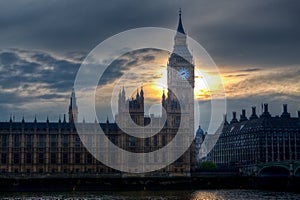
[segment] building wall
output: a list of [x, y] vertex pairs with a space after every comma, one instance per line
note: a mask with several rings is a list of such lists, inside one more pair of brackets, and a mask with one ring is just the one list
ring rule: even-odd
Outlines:
[[268, 162], [294, 160], [299, 160], [300, 152], [300, 116], [296, 117], [291, 117], [287, 110], [286, 105], [284, 105], [284, 110], [282, 115], [273, 117], [269, 114], [267, 103], [263, 106], [265, 107], [264, 111], [260, 117], [257, 116], [254, 108], [250, 119], [237, 120], [234, 113], [234, 116], [230, 123], [225, 122], [223, 130], [214, 148], [209, 154], [208, 158], [221, 166], [244, 167], [248, 165]]
[[[0, 124], [0, 139], [1, 143], [0, 154], [0, 172], [23, 173], [116, 173], [116, 171], [104, 165], [95, 159], [87, 150], [82, 143], [73, 125], [65, 122], [49, 123], [4, 122]], [[107, 131], [107, 135], [113, 143], [128, 151], [137, 152], [148, 152], [156, 150], [164, 146], [173, 139], [176, 133], [166, 134], [168, 129], [165, 129], [158, 134], [148, 139], [137, 139], [133, 140], [126, 134], [116, 127], [116, 124], [103, 123], [99, 125]], [[190, 171], [190, 156], [189, 151], [173, 164], [159, 171], [166, 173], [183, 173], [188, 174]], [[100, 145], [94, 141], [98, 139], [96, 133], [90, 137], [91, 145]], [[97, 126], [97, 124], [84, 124], [89, 127]], [[164, 160], [158, 160], [155, 162], [164, 162]], [[117, 163], [119, 159], [115, 157], [115, 159]]]

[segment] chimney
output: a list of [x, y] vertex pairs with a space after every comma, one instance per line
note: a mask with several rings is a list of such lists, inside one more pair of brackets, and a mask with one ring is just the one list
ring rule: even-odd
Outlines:
[[238, 121], [236, 118], [236, 112], [232, 112], [233, 116], [232, 120], [231, 120], [230, 124], [235, 123], [239, 122]]
[[283, 113], [287, 113], [287, 104], [283, 104]]
[[265, 117], [271, 117], [271, 115], [269, 113], [268, 108], [268, 104], [265, 103], [264, 106], [264, 111], [262, 115], [260, 116]]
[[252, 107], [252, 115], [250, 116], [250, 120], [255, 119], [259, 118], [258, 117], [256, 113], [256, 107]]
[[256, 107], [252, 107], [252, 115], [256, 115]]
[[290, 113], [287, 112], [287, 104], [283, 104], [283, 112], [281, 116], [283, 118], [290, 118]]
[[244, 109], [242, 109], [242, 114], [240, 116], [240, 122], [248, 120], [247, 119], [246, 114], [246, 110]]
[[268, 113], [268, 104], [264, 104], [264, 113]]

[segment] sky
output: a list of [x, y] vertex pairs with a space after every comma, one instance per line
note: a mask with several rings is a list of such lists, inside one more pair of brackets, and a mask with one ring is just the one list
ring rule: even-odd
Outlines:
[[[10, 115], [14, 114], [16, 122], [24, 116], [26, 121], [33, 121], [35, 114], [39, 121], [44, 121], [48, 115], [51, 121], [58, 121], [58, 116], [67, 113], [69, 98], [77, 72], [83, 60], [99, 43], [116, 34], [130, 29], [144, 27], [158, 27], [176, 29], [178, 21], [178, 9], [182, 8], [183, 25], [188, 35], [202, 45], [214, 61], [220, 70], [226, 93], [229, 120], [234, 109], [239, 114], [244, 107], [250, 115], [251, 106], [256, 106], [260, 109], [261, 103], [269, 103], [269, 108], [272, 115], [280, 115], [282, 111], [282, 104], [287, 103], [292, 116], [296, 116], [296, 111], [300, 109], [299, 99], [300, 95], [300, 28], [299, 24], [300, 14], [300, 0], [230, 0], [226, 1], [216, 0], [183, 1], [175, 0], [123, 1], [119, 0], [103, 1], [90, 0], [84, 1], [75, 0], [65, 1], [11, 0], [13, 1], [0, 1], [0, 97], [1, 121], [8, 121]], [[116, 67], [107, 75], [107, 79], [118, 78], [118, 74], [131, 69], [129, 63], [135, 60], [135, 65], [142, 60], [136, 60], [135, 54], [124, 60], [118, 59], [115, 64], [128, 66], [121, 69]], [[156, 60], [167, 60], [167, 54], [163, 59], [160, 53], [153, 51], [148, 51], [149, 55], [141, 52], [144, 62]], [[158, 73], [156, 78], [161, 79], [163, 66], [157, 66], [150, 69]], [[197, 99], [203, 104], [208, 104], [209, 100], [204, 96]], [[156, 99], [154, 94], [149, 91], [148, 99]], [[107, 113], [101, 115], [100, 120], [106, 120]], [[111, 80], [107, 81], [107, 85], [112, 84]], [[150, 71], [145, 70], [149, 76]]]

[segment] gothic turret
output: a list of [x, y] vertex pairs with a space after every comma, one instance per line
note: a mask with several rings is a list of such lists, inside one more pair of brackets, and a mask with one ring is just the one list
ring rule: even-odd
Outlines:
[[68, 115], [69, 113], [69, 122], [71, 123], [75, 123], [73, 122], [77, 123], [78, 121], [78, 110], [76, 102], [76, 98], [74, 89], [73, 87], [70, 99], [69, 111]]

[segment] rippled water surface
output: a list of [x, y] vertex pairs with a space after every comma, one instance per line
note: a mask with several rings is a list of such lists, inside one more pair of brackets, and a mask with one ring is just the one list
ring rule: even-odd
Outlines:
[[266, 191], [254, 190], [209, 190], [187, 191], [139, 191], [117, 192], [73, 192], [65, 193], [61, 192], [55, 193], [56, 192], [48, 193], [8, 193], [0, 194], [0, 199], [11, 199], [30, 200], [28, 199], [41, 200], [45, 199], [54, 200], [70, 199], [83, 200], [199, 200], [234, 199], [244, 199], [248, 200], [269, 199], [300, 199], [300, 194], [293, 193], [279, 192]]

